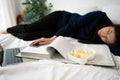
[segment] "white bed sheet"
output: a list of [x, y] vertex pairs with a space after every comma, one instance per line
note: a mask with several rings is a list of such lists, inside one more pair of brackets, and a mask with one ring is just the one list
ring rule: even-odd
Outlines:
[[1, 34], [0, 37], [0, 43], [4, 49], [12, 48], [21, 47], [26, 47], [29, 43], [30, 42], [32, 41], [26, 41], [19, 39], [15, 37], [10, 34]]
[[[1, 67], [0, 70], [0, 80], [120, 80], [120, 57], [116, 56], [114, 56], [116, 64], [116, 67], [110, 68], [112, 67], [102, 67], [86, 65], [82, 65], [68, 64], [61, 63], [56, 61], [48, 60], [43, 60], [32, 62], [27, 62], [14, 65], [10, 65], [5, 67]], [[0, 43], [5, 49], [8, 48], [20, 47], [24, 47], [28, 45], [29, 41], [24, 41], [14, 37], [15, 36], [9, 35], [4, 35], [0, 37]]]
[[61, 63], [56, 61], [40, 60], [41, 61], [33, 62], [28, 62], [20, 64], [15, 65], [13, 66], [14, 65], [4, 67], [0, 69], [0, 80], [120, 80], [120, 76], [116, 70], [116, 69], [101, 67], [94, 66], [82, 65], [66, 64]]

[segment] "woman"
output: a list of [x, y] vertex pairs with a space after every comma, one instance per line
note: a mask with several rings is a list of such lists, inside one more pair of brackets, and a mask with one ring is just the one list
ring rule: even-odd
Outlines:
[[[72, 13], [65, 11], [56, 11], [48, 15], [34, 23], [30, 24], [17, 25], [17, 26], [12, 27], [8, 28], [5, 32], [4, 30], [3, 33], [10, 33], [15, 36], [21, 39], [26, 40], [34, 40], [33, 44], [31, 45], [40, 44], [48, 44], [52, 42], [57, 36], [63, 36], [70, 37], [78, 39], [82, 42], [90, 43], [101, 44], [106, 44], [113, 47], [113, 46], [120, 45], [119, 40], [120, 40], [120, 36], [119, 34], [120, 30], [120, 26], [118, 25], [114, 25], [104, 12], [98, 11], [91, 12], [84, 15], [81, 15], [76, 13]], [[113, 53], [117, 53], [115, 51], [114, 48], [111, 48], [112, 51], [114, 51]]]

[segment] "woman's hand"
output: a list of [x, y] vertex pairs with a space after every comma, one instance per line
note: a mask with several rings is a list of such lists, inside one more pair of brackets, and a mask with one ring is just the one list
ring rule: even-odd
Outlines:
[[33, 45], [37, 44], [42, 45], [49, 44], [58, 37], [56, 36], [54, 36], [50, 38], [45, 38], [43, 37], [39, 39], [34, 40], [32, 44]]

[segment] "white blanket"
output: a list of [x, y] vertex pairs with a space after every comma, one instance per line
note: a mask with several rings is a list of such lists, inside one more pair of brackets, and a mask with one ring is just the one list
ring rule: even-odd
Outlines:
[[99, 67], [95, 66], [85, 65], [66, 64], [60, 63], [60, 62], [44, 60], [39, 60], [41, 61], [33, 62], [29, 62], [16, 65], [7, 66], [0, 69], [0, 80], [120, 80], [120, 75], [119, 75], [117, 70], [112, 68]]
[[9, 34], [0, 34], [0, 43], [4, 49], [13, 48], [19, 47], [23, 47], [27, 46], [30, 41], [24, 41], [13, 36]]
[[[68, 64], [61, 63], [56, 61], [48, 60], [42, 60], [34, 62], [28, 62], [19, 64], [11, 65], [5, 67], [1, 67], [0, 70], [0, 80], [120, 80], [120, 57], [116, 56], [114, 56], [116, 64], [116, 67], [110, 68], [112, 67], [103, 67], [87, 65]], [[28, 42], [23, 42], [25, 41], [16, 38], [8, 34], [4, 40], [0, 39], [0, 42], [4, 47], [5, 48], [17, 47], [26, 46]]]

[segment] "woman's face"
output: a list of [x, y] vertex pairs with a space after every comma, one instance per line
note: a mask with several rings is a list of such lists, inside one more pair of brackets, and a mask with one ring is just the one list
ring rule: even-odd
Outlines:
[[115, 42], [115, 31], [114, 27], [110, 26], [106, 26], [108, 27], [100, 28], [102, 29], [98, 30], [98, 35], [101, 39], [102, 41], [108, 44], [114, 44]]

